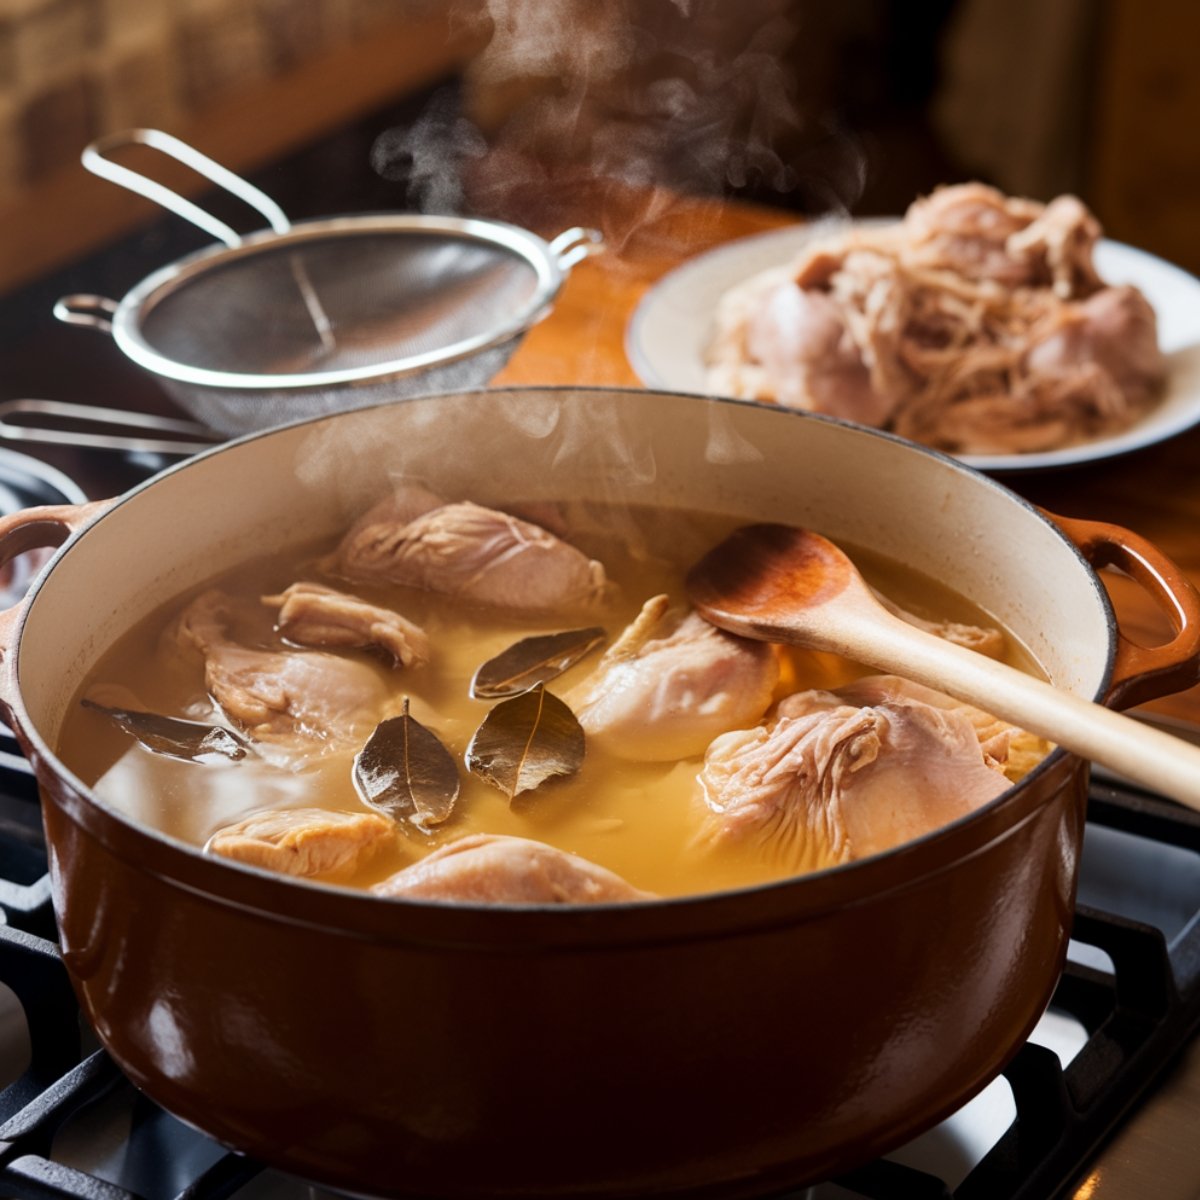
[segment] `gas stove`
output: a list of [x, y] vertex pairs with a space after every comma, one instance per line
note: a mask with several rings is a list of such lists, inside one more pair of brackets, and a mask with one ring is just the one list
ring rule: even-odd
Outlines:
[[[1157, 1200], [1195, 1200], [1200, 1168], [1189, 1136], [1167, 1137], [1172, 1123], [1200, 1113], [1200, 1044], [1193, 1041], [1200, 1024], [1200, 816], [1116, 782], [1093, 781], [1080, 880], [1079, 904], [1068, 963], [1047, 1014], [1000, 1078], [951, 1118], [889, 1157], [823, 1184], [775, 1194], [777, 1200], [1036, 1200], [1155, 1196]], [[0, 1041], [0, 1195], [40, 1200], [50, 1197], [90, 1200], [319, 1200], [328, 1193], [234, 1154], [166, 1113], [132, 1086], [82, 1023], [58, 950], [33, 779], [10, 735], [0, 742]]]

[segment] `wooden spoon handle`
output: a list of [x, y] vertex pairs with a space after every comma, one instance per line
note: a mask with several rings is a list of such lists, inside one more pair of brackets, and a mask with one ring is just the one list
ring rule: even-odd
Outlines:
[[912, 626], [890, 614], [873, 612], [859, 620], [844, 612], [839, 620], [839, 651], [854, 660], [907, 677], [976, 706], [1115, 771], [1137, 783], [1165, 794], [1200, 812], [1200, 748], [1097, 704], [1077, 697], [1003, 663], [992, 660]]

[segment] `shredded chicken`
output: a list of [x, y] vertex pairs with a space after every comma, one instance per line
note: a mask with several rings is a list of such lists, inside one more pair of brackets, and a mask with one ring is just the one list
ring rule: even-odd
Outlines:
[[727, 293], [719, 307], [709, 358], [709, 383], [722, 393], [841, 416], [957, 453], [1019, 453], [1051, 449], [1125, 429], [1147, 411], [1160, 393], [1166, 375], [1152, 308], [1133, 287], [1105, 287], [1092, 262], [1100, 225], [1078, 199], [1064, 195], [1047, 205], [1011, 197], [978, 183], [942, 188], [911, 206], [901, 224], [832, 235], [814, 242], [793, 265], [764, 272]]
[[707, 811], [700, 839], [710, 843], [751, 840], [761, 847], [761, 854], [793, 872], [818, 869], [877, 853], [925, 834], [976, 809], [1005, 790], [1010, 784], [996, 755], [1007, 756], [1010, 730], [986, 715], [897, 677], [873, 677], [830, 692], [803, 692], [783, 700], [768, 725], [720, 736], [709, 748], [699, 780]]
[[480, 604], [534, 612], [586, 607], [603, 596], [607, 581], [603, 566], [547, 531], [515, 516], [468, 502], [444, 504], [409, 519], [407, 512], [398, 512], [395, 499], [389, 498], [360, 518], [323, 566], [334, 574], [351, 580], [390, 583], [426, 589]]
[[598, 903], [653, 898], [601, 866], [537, 841], [516, 837], [480, 834], [461, 837], [371, 888], [374, 895], [478, 903], [539, 904]]
[[316, 647], [380, 648], [390, 653], [394, 661], [406, 667], [423, 665], [429, 661], [430, 651], [428, 638], [422, 629], [393, 610], [371, 604], [357, 597], [311, 582], [299, 582], [289, 586], [282, 594], [262, 597], [263, 604], [278, 609], [277, 628], [289, 642]]
[[652, 598], [599, 662], [595, 671], [566, 697], [592, 743], [619, 757], [647, 761], [664, 761], [701, 754], [717, 734], [756, 723], [770, 705], [780, 672], [775, 648], [718, 630], [694, 612], [670, 614], [667, 595]]
[[369, 813], [332, 811], [318, 808], [301, 808], [258, 813], [220, 830], [211, 837], [206, 848], [211, 853], [240, 862], [292, 875], [305, 877], [353, 870], [383, 844], [395, 836], [395, 824], [381, 816]]

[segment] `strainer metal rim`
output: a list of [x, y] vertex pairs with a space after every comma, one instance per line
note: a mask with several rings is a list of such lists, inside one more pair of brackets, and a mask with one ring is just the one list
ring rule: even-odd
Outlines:
[[[113, 339], [126, 356], [154, 374], [183, 383], [221, 389], [298, 391], [398, 378], [475, 355], [518, 336], [546, 316], [566, 278], [569, 267], [590, 251], [580, 249], [580, 241], [597, 241], [591, 231], [571, 230], [549, 243], [531, 231], [500, 221], [419, 214], [368, 214], [320, 219], [295, 224], [285, 233], [267, 229], [246, 236], [238, 246], [212, 245], [178, 260], [152, 273], [131, 289], [118, 304], [111, 318]], [[282, 374], [242, 373], [203, 368], [182, 363], [154, 349], [142, 335], [141, 324], [157, 304], [202, 273], [241, 258], [325, 238], [403, 232], [450, 235], [499, 246], [524, 258], [537, 275], [534, 291], [526, 303], [493, 330], [426, 352], [364, 366], [326, 371]]]

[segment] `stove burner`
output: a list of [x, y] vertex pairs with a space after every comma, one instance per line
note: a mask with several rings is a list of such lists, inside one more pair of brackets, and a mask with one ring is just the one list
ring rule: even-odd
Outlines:
[[[1121, 786], [1093, 783], [1072, 952], [1047, 1017], [1082, 1029], [1082, 1044], [1063, 1056], [1031, 1039], [1004, 1071], [1016, 1112], [1006, 1131], [954, 1180], [921, 1168], [909, 1147], [824, 1185], [776, 1194], [774, 1200], [1048, 1200], [1062, 1195], [1115, 1127], [1200, 1028], [1200, 815]], [[0, 1194], [34, 1200], [53, 1197], [83, 1200], [314, 1200], [318, 1190], [232, 1153], [170, 1116], [136, 1091], [83, 1025], [54, 937], [45, 854], [29, 814], [35, 811], [27, 768], [0, 765], [0, 911], [0, 998], [11, 992], [7, 1006], [0, 1002], [0, 1046], [20, 1043], [13, 1054], [0, 1056], [0, 1080], [12, 1080], [0, 1095]], [[1130, 873], [1146, 885], [1134, 895], [1117, 895], [1118, 912], [1099, 906], [1128, 884]], [[1156, 879], [1169, 871], [1170, 887], [1156, 897]]]
[[41, 460], [0, 447], [0, 513], [6, 514], [19, 508], [37, 505], [84, 503], [87, 498], [83, 491], [65, 474]]

